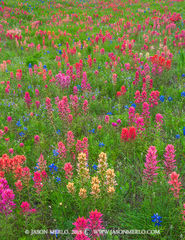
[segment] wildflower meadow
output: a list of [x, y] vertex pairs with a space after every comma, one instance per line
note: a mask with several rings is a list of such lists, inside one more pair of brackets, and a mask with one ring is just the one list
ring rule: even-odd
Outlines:
[[52, 239], [65, 240], [120, 240], [124, 239], [143, 240], [185, 240], [185, 234], [185, 22], [185, 0], [17, 0], [0, 0], [0, 240], [48, 240]]

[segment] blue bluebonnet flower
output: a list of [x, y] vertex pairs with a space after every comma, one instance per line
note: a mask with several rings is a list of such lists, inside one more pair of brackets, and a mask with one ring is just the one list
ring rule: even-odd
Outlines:
[[59, 47], [63, 45], [62, 44], [58, 44]]
[[127, 109], [129, 108], [128, 105], [125, 105], [124, 108]]
[[61, 178], [60, 177], [56, 177], [56, 181], [59, 182], [61, 182]]
[[29, 64], [29, 68], [32, 68], [32, 64], [30, 62]]
[[108, 112], [107, 115], [112, 115], [112, 112]]
[[183, 129], [183, 134], [185, 137], [185, 126]]
[[163, 102], [164, 102], [165, 98], [165, 96], [161, 95], [160, 97], [160, 101]]
[[161, 221], [162, 217], [157, 214], [159, 213], [157, 213], [153, 215], [152, 218], [152, 222], [156, 223], [155, 224], [155, 226], [161, 226], [161, 224], [159, 224], [163, 221]]
[[21, 120], [17, 121], [16, 125], [19, 127], [21, 127], [22, 126], [20, 122], [20, 121]]
[[30, 85], [29, 84], [28, 89], [31, 89], [33, 87]]
[[58, 128], [57, 133], [57, 134], [61, 134], [59, 133], [61, 132]]
[[134, 102], [131, 106], [135, 108], [136, 108], [136, 104]]
[[105, 146], [103, 142], [100, 142], [99, 145], [99, 147], [101, 147]]
[[95, 129], [91, 129], [93, 130], [89, 130], [89, 133], [95, 133]]
[[25, 127], [22, 128], [26, 131], [28, 129]]
[[20, 132], [19, 134], [20, 136], [24, 136], [26, 134], [24, 132]]
[[21, 47], [21, 50], [23, 50], [23, 47]]
[[94, 170], [97, 170], [98, 168], [96, 164], [95, 164], [92, 166]]
[[180, 138], [180, 135], [178, 134], [176, 134], [175, 138], [178, 139]]
[[99, 67], [98, 65], [98, 69], [101, 69], [100, 65]]
[[60, 56], [62, 53], [62, 51], [60, 49], [59, 52]]
[[185, 97], [185, 92], [184, 90], [181, 94], [182, 97]]
[[185, 74], [182, 74], [182, 77], [185, 77]]
[[59, 155], [58, 151], [54, 149], [53, 152], [53, 156], [58, 156]]
[[80, 90], [81, 89], [81, 85], [77, 85], [77, 89]]
[[53, 164], [55, 163], [53, 163], [49, 165], [49, 169], [52, 174], [55, 172], [53, 171], [57, 172], [58, 171], [58, 167], [55, 165]]
[[168, 101], [172, 101], [174, 99], [172, 97], [168, 97]]

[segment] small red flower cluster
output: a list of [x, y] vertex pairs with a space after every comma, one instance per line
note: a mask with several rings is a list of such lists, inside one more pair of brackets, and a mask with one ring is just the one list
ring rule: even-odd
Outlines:
[[182, 19], [180, 13], [174, 13], [170, 19], [172, 22], [176, 22]]
[[152, 55], [151, 60], [152, 64], [156, 64], [161, 67], [168, 70], [171, 68], [171, 60], [169, 59], [166, 60], [164, 57], [160, 56], [158, 56], [157, 54], [153, 56]]
[[124, 96], [126, 92], [126, 90], [125, 86], [122, 86], [121, 89], [121, 91], [118, 91], [116, 95], [117, 97]]
[[127, 142], [125, 141], [134, 140], [136, 139], [136, 134], [137, 136], [136, 132], [136, 128], [132, 126], [133, 127], [129, 127], [129, 129], [127, 128], [123, 128], [121, 134], [121, 140]]

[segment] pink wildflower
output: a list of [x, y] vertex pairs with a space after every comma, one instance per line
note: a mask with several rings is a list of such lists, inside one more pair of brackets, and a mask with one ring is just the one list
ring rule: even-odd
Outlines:
[[66, 154], [67, 150], [65, 146], [62, 142], [59, 142], [58, 145], [58, 152], [60, 156], [60, 157], [62, 160], [66, 158]]
[[135, 93], [135, 98], [134, 96], [135, 102], [136, 103], [140, 103], [142, 100], [140, 93], [140, 91], [138, 89]]
[[41, 171], [37, 171], [33, 173], [35, 174], [34, 175], [33, 179], [35, 183], [34, 184], [34, 188], [35, 188], [37, 193], [41, 193], [40, 192], [43, 186], [42, 181], [42, 176], [40, 172]]
[[67, 136], [67, 145], [70, 149], [74, 144], [74, 140], [75, 141], [73, 132], [72, 131], [68, 131]]
[[27, 105], [27, 106], [29, 109], [32, 103], [31, 98], [29, 92], [25, 92], [25, 101]]
[[40, 137], [37, 135], [35, 135], [34, 138], [35, 144], [39, 143], [40, 141]]
[[150, 104], [151, 109], [154, 105], [158, 105], [159, 97], [159, 92], [157, 91], [152, 91], [150, 95], [149, 101], [151, 105]]
[[40, 94], [38, 89], [35, 89], [35, 94], [37, 98]]
[[86, 99], [83, 104], [83, 107], [82, 108], [84, 112], [84, 114], [86, 114], [88, 109], [88, 101]]
[[41, 152], [39, 159], [38, 160], [38, 168], [42, 171], [44, 171], [46, 168], [46, 160], [44, 160], [44, 158]]
[[172, 172], [170, 175], [170, 180], [168, 181], [169, 185], [172, 185], [172, 188], [169, 189], [174, 193], [174, 197], [177, 198], [179, 198], [179, 193], [181, 189], [182, 184], [181, 183], [178, 178], [179, 178], [179, 174], [175, 173], [177, 172]]
[[109, 116], [107, 114], [105, 117], [105, 123], [109, 123]]
[[91, 231], [92, 235], [91, 235], [93, 239], [95, 239], [100, 236], [99, 231], [100, 230], [105, 228], [102, 225], [102, 217], [103, 215], [99, 212], [96, 210], [95, 211], [91, 211], [89, 214], [88, 225], [88, 227]]
[[0, 181], [0, 211], [1, 213], [6, 215], [6, 216], [11, 213], [16, 204], [13, 201], [15, 196], [13, 192], [13, 190], [9, 189], [9, 186], [6, 179], [5, 178], [1, 178]]
[[35, 101], [35, 103], [38, 110], [40, 106], [40, 101]]
[[157, 163], [160, 161], [157, 161], [157, 151], [155, 146], [150, 146], [147, 153], [146, 157], [145, 168], [143, 171], [144, 177], [147, 181], [149, 185], [153, 182], [155, 182], [154, 178], [159, 174], [155, 171], [160, 167], [157, 167]]
[[60, 70], [59, 74], [58, 74], [55, 76], [57, 83], [60, 87], [64, 89], [65, 88], [69, 88], [70, 84], [71, 84], [71, 80], [70, 76], [60, 73], [62, 72]]
[[65, 174], [67, 179], [71, 179], [71, 178], [73, 174], [73, 171], [72, 173], [73, 168], [70, 162], [68, 164], [67, 162], [64, 166]]
[[169, 144], [170, 145], [167, 145], [165, 149], [166, 151], [164, 155], [165, 159], [164, 163], [165, 165], [165, 171], [167, 176], [169, 176], [173, 171], [175, 167], [176, 169], [176, 160], [174, 159], [175, 157], [175, 150], [173, 145]]
[[142, 111], [143, 109], [142, 115], [146, 123], [147, 119], [151, 118], [150, 117], [150, 115], [149, 108], [150, 108], [148, 103], [146, 102], [144, 102], [143, 105]]
[[31, 205], [27, 202], [22, 202], [21, 206], [23, 213], [29, 212], [30, 206]]
[[12, 155], [14, 151], [13, 148], [10, 148], [9, 151]]
[[24, 143], [20, 143], [19, 146], [22, 147], [24, 146]]
[[31, 213], [35, 213], [36, 211], [36, 209], [30, 209], [30, 204], [27, 202], [22, 202], [21, 206], [23, 214], [27, 215]]
[[163, 123], [163, 119], [162, 121], [163, 117], [160, 113], [157, 113], [155, 117], [155, 122], [156, 120], [157, 126], [156, 125], [157, 129], [160, 129]]
[[76, 234], [75, 240], [89, 240], [91, 239], [87, 237], [84, 232], [85, 232], [86, 229], [88, 229], [88, 220], [83, 217], [79, 217], [73, 224], [75, 227], [74, 231]]
[[15, 182], [16, 189], [17, 191], [21, 191], [23, 188], [21, 180], [17, 180], [19, 181]]
[[135, 108], [134, 107], [130, 107], [129, 110], [129, 124], [132, 125], [135, 121]]
[[65, 96], [64, 96], [61, 101], [58, 102], [58, 106], [59, 114], [62, 120], [68, 121], [68, 116], [71, 111], [70, 110], [68, 102], [68, 98]]
[[8, 116], [7, 119], [8, 122], [11, 122], [12, 121], [12, 117], [10, 116]]
[[144, 124], [144, 119], [143, 118], [139, 116], [139, 118], [138, 116], [135, 120], [137, 133], [138, 134], [142, 135], [142, 132], [145, 131], [145, 128], [143, 128]]

